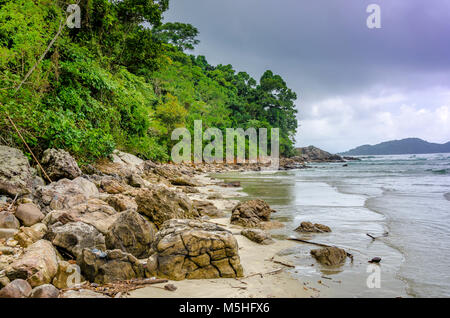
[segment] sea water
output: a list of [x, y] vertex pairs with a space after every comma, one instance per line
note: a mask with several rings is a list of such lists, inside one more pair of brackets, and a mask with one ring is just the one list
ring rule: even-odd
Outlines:
[[[253, 172], [221, 175], [225, 180], [241, 181], [244, 192], [248, 195], [245, 199], [260, 198], [268, 202], [277, 212], [272, 215], [273, 219], [284, 222], [285, 228], [271, 231], [275, 237], [282, 239], [290, 236], [343, 248], [353, 255], [353, 262], [348, 258], [344, 266], [332, 268], [320, 266], [310, 255], [310, 249], [319, 248], [312, 245], [299, 243], [298, 247], [282, 252], [291, 256], [296, 266], [292, 273], [302, 279], [320, 283], [322, 296], [354, 297], [450, 297], [450, 154], [423, 155], [367, 156], [357, 162], [339, 163], [311, 164], [312, 168], [271, 173]], [[326, 224], [332, 228], [332, 233], [310, 234], [300, 234], [293, 230], [303, 221]], [[376, 270], [367, 262], [374, 257], [381, 257], [382, 261]], [[380, 286], [367, 283], [374, 280], [374, 274], [379, 276]], [[367, 233], [377, 238], [373, 240]]]

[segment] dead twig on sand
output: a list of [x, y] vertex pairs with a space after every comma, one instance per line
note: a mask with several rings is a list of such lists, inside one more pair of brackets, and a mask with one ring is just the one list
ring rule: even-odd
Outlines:
[[71, 290], [77, 291], [83, 289], [87, 289], [99, 293], [103, 294], [110, 297], [119, 297], [122, 295], [127, 294], [131, 291], [139, 289], [151, 285], [165, 283], [169, 281], [165, 279], [132, 279], [134, 280], [129, 280], [111, 283], [106, 284], [100, 286], [96, 284], [92, 284], [88, 282], [69, 288], [63, 289], [63, 292]]
[[371, 238], [373, 239], [371, 240], [376, 240], [377, 238], [368, 233], [365, 234], [370, 237]]

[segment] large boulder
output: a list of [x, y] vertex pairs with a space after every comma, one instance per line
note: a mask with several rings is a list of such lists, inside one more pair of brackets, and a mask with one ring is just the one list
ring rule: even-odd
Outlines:
[[347, 255], [346, 251], [343, 249], [335, 247], [327, 247], [319, 249], [311, 250], [311, 254], [320, 264], [328, 266], [336, 266], [341, 265], [345, 262]]
[[162, 187], [142, 190], [136, 197], [136, 202], [138, 206], [138, 212], [145, 215], [159, 228], [160, 228], [165, 221], [172, 219], [185, 219], [196, 218], [200, 216], [199, 212], [194, 208], [190, 199], [186, 196]]
[[149, 256], [151, 245], [154, 239], [157, 230], [154, 224], [148, 221], [138, 213], [133, 211], [121, 212], [118, 218], [109, 229], [106, 235], [106, 247], [109, 249], [118, 249], [131, 254], [138, 258], [145, 258]]
[[231, 223], [245, 227], [251, 228], [260, 226], [261, 222], [269, 221], [271, 213], [274, 212], [266, 202], [262, 200], [257, 199], [239, 203], [233, 208], [231, 218]]
[[0, 194], [4, 194], [12, 196], [19, 195], [19, 196], [31, 193], [35, 171], [30, 166], [28, 160], [20, 150], [0, 145]]
[[170, 220], [165, 222], [161, 229], [157, 234], [153, 246], [154, 254], [148, 258], [147, 269], [151, 275], [174, 280], [219, 278], [221, 277], [228, 278], [239, 277], [243, 276], [243, 271], [238, 253], [238, 244], [231, 232], [213, 223], [196, 220]]
[[84, 203], [89, 199], [98, 197], [99, 193], [95, 184], [82, 177], [79, 177], [73, 180], [64, 179], [54, 182], [46, 186], [38, 187], [35, 195], [44, 211], [48, 212], [52, 210], [56, 210], [69, 209], [80, 204]]
[[63, 253], [68, 253], [75, 258], [81, 255], [82, 250], [85, 248], [104, 250], [106, 250], [105, 239], [102, 233], [99, 232], [94, 226], [81, 222], [71, 222], [66, 224], [56, 223], [50, 227], [46, 237], [49, 240]]
[[20, 223], [18, 219], [13, 214], [6, 211], [2, 211], [1, 213], [0, 211], [0, 228], [13, 229], [17, 229], [20, 227]]
[[73, 207], [69, 209], [52, 211], [48, 213], [43, 221], [46, 225], [51, 225], [57, 222], [66, 223], [80, 221], [93, 226], [99, 231], [105, 235], [108, 231], [109, 227], [114, 223], [118, 216], [117, 211], [103, 200], [95, 199], [89, 199], [89, 200]]
[[26, 279], [30, 285], [34, 287], [50, 283], [56, 274], [58, 267], [57, 253], [50, 242], [45, 240], [39, 240], [26, 249], [23, 256], [11, 264], [9, 268], [6, 269], [6, 274], [10, 280], [17, 279]]
[[250, 240], [263, 245], [268, 245], [274, 243], [273, 239], [269, 233], [261, 229], [256, 229], [253, 228], [249, 229], [245, 229], [241, 231], [241, 235], [242, 235], [246, 237]]
[[314, 224], [310, 222], [302, 222], [299, 227], [296, 228], [295, 231], [303, 233], [322, 233], [331, 232], [331, 230], [328, 226], [321, 224], [316, 223]]
[[70, 179], [74, 179], [82, 175], [82, 173], [77, 163], [73, 157], [69, 153], [64, 150], [60, 149], [47, 149], [43, 154], [41, 161], [41, 163], [46, 172], [52, 181], [56, 181], [65, 178]]
[[34, 288], [31, 293], [30, 298], [58, 298], [60, 291], [54, 286], [50, 284], [46, 284]]
[[25, 226], [31, 226], [39, 222], [44, 218], [44, 214], [41, 211], [39, 207], [32, 203], [27, 203], [23, 204], [20, 204], [17, 208], [15, 215]]
[[98, 251], [89, 249], [84, 249], [78, 258], [77, 263], [80, 267], [85, 278], [92, 282], [100, 284], [104, 284], [113, 282], [145, 277], [145, 267], [139, 260], [132, 255], [117, 249], [99, 253]]
[[29, 297], [32, 291], [32, 287], [30, 285], [26, 280], [20, 279], [16, 279], [0, 290], [0, 298], [25, 298]]
[[344, 160], [338, 155], [334, 155], [327, 152], [316, 147], [312, 146], [307, 146], [309, 147], [298, 148], [296, 149], [300, 156], [301, 160], [305, 161], [314, 162], [319, 162], [338, 161], [340, 162]]

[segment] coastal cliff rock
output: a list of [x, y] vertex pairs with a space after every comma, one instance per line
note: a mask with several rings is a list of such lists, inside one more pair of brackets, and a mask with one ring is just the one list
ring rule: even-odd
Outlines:
[[326, 248], [311, 250], [311, 255], [320, 263], [327, 266], [336, 266], [341, 265], [346, 262], [345, 261], [347, 256], [347, 254], [344, 249], [339, 248], [335, 247], [326, 247]]
[[85, 202], [89, 199], [98, 197], [99, 193], [96, 185], [83, 177], [79, 177], [73, 180], [63, 179], [45, 186], [38, 187], [36, 191], [35, 196], [44, 211], [44, 213], [53, 210], [59, 210], [71, 208]]
[[0, 145], [0, 194], [5, 194], [13, 197], [16, 195], [20, 196], [31, 193], [32, 189], [33, 181], [35, 174], [35, 170], [30, 167], [28, 160], [20, 150]]
[[328, 226], [321, 224], [316, 223], [314, 224], [310, 222], [302, 222], [299, 227], [296, 228], [295, 231], [303, 233], [320, 233], [331, 232], [331, 230]]
[[20, 279], [15, 279], [15, 280], [11, 282], [2, 289], [0, 291], [0, 298], [25, 298], [29, 297], [32, 291], [32, 287], [30, 285], [26, 280]]
[[63, 225], [60, 223], [56, 223], [49, 228], [49, 232], [47, 233], [46, 238], [51, 241], [53, 245], [65, 252], [76, 258], [81, 255], [83, 248], [95, 248], [101, 250], [106, 251], [105, 238], [94, 226], [81, 222], [72, 222]]
[[261, 229], [245, 229], [241, 231], [241, 235], [242, 235], [246, 237], [250, 240], [263, 245], [268, 245], [274, 243], [274, 242], [270, 234], [265, 231]]
[[132, 211], [120, 213], [118, 218], [110, 227], [106, 236], [106, 245], [108, 249], [118, 249], [131, 254], [139, 258], [145, 258], [149, 256], [151, 245], [154, 239], [157, 230], [156, 229], [155, 225], [149, 222], [142, 216], [136, 212]]
[[55, 181], [65, 178], [70, 179], [74, 179], [82, 175], [82, 173], [77, 163], [73, 157], [69, 153], [64, 150], [60, 149], [48, 149], [44, 151], [41, 163], [44, 169], [50, 178]]
[[165, 221], [172, 219], [185, 219], [196, 218], [200, 216], [199, 212], [194, 208], [190, 199], [184, 195], [159, 186], [158, 188], [142, 190], [135, 198], [138, 206], [138, 212], [148, 217], [150, 221], [154, 223], [159, 229]]
[[297, 151], [302, 159], [302, 160], [312, 162], [321, 162], [336, 161], [340, 162], [345, 161], [338, 155], [334, 155], [318, 148], [313, 146], [309, 146], [307, 147], [301, 148], [297, 148]]
[[132, 255], [117, 249], [115, 250], [107, 250], [106, 252], [98, 253], [90, 249], [84, 249], [81, 254], [77, 259], [77, 263], [80, 267], [85, 278], [92, 282], [99, 284], [104, 284], [116, 281], [130, 280], [136, 278], [145, 278], [145, 268], [143, 264], [139, 262], [139, 260]]
[[44, 237], [45, 233], [41, 231], [40, 232], [38, 228], [30, 227], [21, 227], [19, 231], [14, 235], [14, 239], [17, 241], [20, 246], [25, 248], [30, 246], [31, 245]]
[[9, 268], [6, 269], [6, 276], [11, 280], [20, 278], [27, 280], [30, 285], [34, 287], [50, 283], [56, 274], [58, 268], [58, 264], [56, 252], [54, 248], [50, 242], [45, 240], [39, 240], [27, 248], [22, 257], [12, 263]]
[[165, 222], [161, 229], [157, 234], [153, 245], [155, 253], [149, 257], [147, 264], [147, 269], [151, 275], [174, 280], [218, 278], [221, 277], [228, 278], [239, 277], [243, 276], [243, 271], [238, 253], [238, 244], [232, 233], [224, 229], [213, 223], [196, 220], [170, 220]]
[[257, 199], [239, 203], [233, 208], [231, 218], [231, 223], [245, 227], [253, 228], [259, 226], [261, 222], [269, 221], [271, 213], [274, 212], [266, 202], [262, 200]]

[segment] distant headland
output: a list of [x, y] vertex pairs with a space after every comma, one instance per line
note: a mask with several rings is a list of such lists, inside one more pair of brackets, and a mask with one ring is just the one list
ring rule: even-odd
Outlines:
[[431, 143], [418, 138], [405, 138], [407, 139], [389, 141], [380, 143], [375, 145], [363, 145], [350, 150], [346, 152], [340, 153], [340, 155], [352, 156], [365, 155], [386, 155], [409, 154], [419, 154], [442, 153], [450, 153], [450, 142], [443, 144]]

